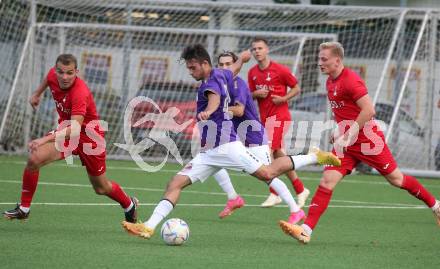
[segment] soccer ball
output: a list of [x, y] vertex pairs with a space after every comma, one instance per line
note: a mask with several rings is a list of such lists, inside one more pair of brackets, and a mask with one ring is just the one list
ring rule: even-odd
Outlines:
[[161, 228], [161, 236], [164, 241], [167, 245], [181, 245], [185, 243], [188, 239], [190, 233], [189, 228], [186, 222], [180, 219], [176, 218], [172, 218], [164, 222]]

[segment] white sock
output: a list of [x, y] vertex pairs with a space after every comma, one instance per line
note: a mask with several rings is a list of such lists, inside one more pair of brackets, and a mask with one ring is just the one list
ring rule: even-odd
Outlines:
[[153, 212], [148, 221], [144, 222], [145, 225], [150, 228], [155, 229], [158, 224], [172, 211], [174, 206], [173, 205], [170, 201], [166, 200], [161, 200], [156, 207]]
[[298, 212], [300, 209], [294, 199], [292, 195], [284, 182], [277, 178], [274, 178], [270, 184], [269, 186], [273, 188], [278, 194], [285, 203], [289, 206], [290, 210], [290, 212]]
[[31, 210], [30, 209], [29, 207], [24, 207], [20, 205], [20, 207], [19, 207], [21, 211], [25, 212], [23, 213], [27, 213]]
[[225, 170], [227, 169], [221, 169], [215, 174], [214, 175], [215, 180], [217, 181], [219, 185], [222, 189], [227, 195], [229, 201], [230, 200], [235, 199], [238, 195], [235, 190], [232, 184], [231, 180], [227, 171]]
[[312, 154], [308, 155], [300, 155], [290, 156], [295, 165], [295, 170], [308, 165], [315, 164], [317, 163], [317, 157], [315, 154]]
[[129, 206], [130, 207], [124, 208], [124, 212], [129, 212], [132, 208], [134, 205], [134, 204], [132, 200]]
[[313, 231], [308, 225], [304, 224], [301, 225], [301, 226], [305, 231], [306, 232], [310, 235], [311, 235]]
[[440, 205], [440, 201], [438, 200], [436, 200], [436, 202], [433, 207], [430, 208], [433, 210], [433, 211], [437, 209]]

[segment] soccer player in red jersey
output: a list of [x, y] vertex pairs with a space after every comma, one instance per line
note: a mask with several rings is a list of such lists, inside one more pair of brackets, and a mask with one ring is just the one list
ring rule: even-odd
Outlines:
[[375, 168], [391, 185], [403, 189], [416, 198], [424, 202], [428, 207], [432, 209], [438, 225], [440, 225], [440, 202], [420, 184], [416, 178], [402, 173], [399, 169], [385, 141], [384, 135], [373, 119], [375, 112], [373, 104], [368, 94], [364, 81], [353, 71], [343, 65], [344, 50], [341, 44], [337, 42], [328, 42], [320, 44], [319, 59], [319, 66], [322, 72], [329, 76], [326, 85], [328, 97], [335, 119], [338, 124], [338, 134], [333, 137], [334, 149], [343, 162], [340, 167], [329, 166], [325, 168], [322, 178], [311, 202], [307, 217], [303, 225], [292, 225], [284, 221], [280, 221], [281, 228], [302, 243], [309, 243], [312, 231], [327, 208], [331, 198], [333, 190], [337, 184], [345, 175], [350, 174], [352, 170], [359, 162], [363, 162]]
[[[137, 199], [126, 194], [117, 183], [108, 179], [106, 175], [106, 158], [104, 133], [99, 124], [99, 116], [92, 95], [85, 82], [78, 77], [77, 60], [72, 54], [62, 54], [57, 57], [55, 67], [51, 68], [45, 78], [30, 99], [30, 103], [34, 109], [38, 106], [42, 94], [49, 86], [53, 97], [59, 117], [57, 130], [50, 133], [43, 137], [33, 140], [28, 144], [29, 154], [26, 166], [23, 173], [22, 183], [21, 202], [16, 208], [2, 213], [6, 219], [28, 219], [32, 200], [37, 186], [40, 168], [52, 162], [66, 158], [71, 154], [78, 155], [82, 163], [86, 168], [90, 181], [96, 193], [100, 195], [105, 195], [117, 202], [124, 208], [126, 222], [137, 222], [136, 211]], [[73, 144], [77, 144], [76, 148], [68, 150]]]
[[[270, 147], [274, 158], [278, 158], [286, 155], [283, 145], [283, 135], [289, 128], [291, 117], [288, 106], [288, 101], [298, 94], [300, 90], [295, 77], [288, 68], [270, 59], [268, 42], [265, 38], [256, 37], [252, 43], [252, 52], [254, 57], [258, 63], [248, 71], [248, 84], [253, 96], [258, 102], [260, 118], [268, 133]], [[295, 171], [291, 171], [286, 174], [290, 180], [294, 188], [297, 195], [297, 202], [300, 207], [304, 206], [306, 200], [310, 193], [299, 178]], [[270, 207], [275, 205], [281, 203], [281, 199], [275, 191], [270, 188], [270, 194], [266, 201], [261, 204], [262, 207]], [[289, 86], [290, 91], [286, 91]]]

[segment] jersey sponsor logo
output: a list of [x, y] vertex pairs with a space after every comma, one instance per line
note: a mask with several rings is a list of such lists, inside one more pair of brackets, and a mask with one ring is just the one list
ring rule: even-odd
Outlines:
[[256, 86], [256, 90], [262, 90], [273, 91], [273, 87], [272, 85], [258, 84]]
[[331, 108], [334, 109], [338, 109], [344, 107], [345, 105], [344, 101], [339, 101], [329, 100]]

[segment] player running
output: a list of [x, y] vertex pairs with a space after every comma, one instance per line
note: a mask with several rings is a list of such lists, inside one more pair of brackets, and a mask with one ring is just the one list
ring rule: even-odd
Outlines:
[[[268, 40], [257, 36], [252, 43], [252, 52], [257, 64], [248, 71], [248, 79], [249, 87], [252, 92], [252, 96], [258, 101], [260, 116], [261, 121], [266, 128], [270, 140], [269, 142], [272, 154], [275, 159], [286, 155], [283, 144], [283, 136], [288, 129], [291, 121], [291, 117], [288, 106], [288, 101], [301, 92], [297, 80], [288, 68], [270, 59]], [[292, 184], [297, 195], [298, 206], [303, 207], [310, 193], [310, 191], [305, 187], [294, 170], [286, 173]], [[282, 202], [280, 196], [274, 189], [269, 188], [270, 192], [269, 197], [260, 205], [263, 207], [271, 207]], [[290, 87], [290, 91], [286, 90]]]
[[[257, 110], [254, 102], [246, 82], [238, 76], [234, 76], [234, 81], [233, 88], [228, 91], [231, 98], [228, 109], [232, 114], [232, 121], [235, 129], [241, 141], [245, 146], [249, 152], [258, 158], [266, 165], [271, 164], [270, 150], [267, 143], [267, 139], [264, 128], [259, 120]], [[224, 218], [232, 214], [234, 210], [242, 207], [245, 203], [243, 198], [236, 193], [226, 169], [222, 169], [214, 175], [214, 177], [228, 197], [227, 203], [224, 209], [220, 212], [219, 217]], [[299, 208], [287, 187], [281, 180], [275, 178], [280, 184], [284, 185], [282, 191], [279, 195], [289, 207], [290, 211], [288, 222], [292, 224], [296, 223], [305, 217], [304, 211]], [[218, 64], [219, 68], [229, 69], [237, 60], [238, 56], [232, 52], [224, 52], [218, 56]]]
[[[59, 125], [56, 131], [51, 132], [45, 136], [31, 141], [29, 145], [29, 156], [23, 173], [22, 184], [21, 201], [16, 208], [4, 212], [3, 216], [8, 219], [18, 219], [23, 220], [29, 217], [32, 199], [37, 187], [40, 168], [48, 164], [71, 156], [71, 154], [78, 155], [82, 163], [86, 168], [90, 181], [96, 193], [100, 195], [105, 195], [119, 203], [124, 210], [126, 222], [137, 222], [137, 199], [126, 194], [117, 183], [108, 179], [106, 175], [106, 157], [104, 133], [98, 122], [99, 118], [93, 97], [86, 83], [78, 77], [77, 60], [72, 54], [62, 54], [57, 57], [54, 67], [50, 69], [47, 75], [30, 99], [30, 103], [34, 109], [39, 105], [41, 96], [48, 86], [51, 91], [59, 117], [58, 121]], [[68, 148], [77, 142], [77, 147], [69, 151], [59, 151], [64, 147]]]
[[293, 225], [284, 221], [279, 221], [282, 229], [302, 243], [308, 243], [315, 228], [321, 216], [328, 207], [333, 191], [337, 184], [345, 175], [350, 174], [353, 168], [360, 162], [364, 162], [377, 170], [392, 185], [408, 191], [411, 195], [424, 202], [428, 207], [432, 209], [438, 225], [440, 225], [440, 202], [419, 183], [417, 179], [400, 171], [385, 141], [384, 135], [374, 121], [375, 110], [364, 82], [355, 72], [343, 66], [344, 50], [341, 44], [337, 42], [328, 42], [320, 44], [319, 50], [319, 66], [322, 72], [328, 75], [326, 86], [328, 96], [335, 119], [338, 124], [339, 135], [334, 137], [334, 151], [341, 159], [342, 163], [340, 167], [330, 166], [326, 167], [319, 185], [311, 202], [307, 216], [303, 225]]
[[286, 156], [278, 159], [270, 165], [266, 165], [247, 150], [241, 142], [237, 140], [237, 135], [232, 122], [229, 118], [228, 105], [230, 97], [228, 91], [233, 88], [233, 76], [237, 75], [243, 63], [249, 60], [250, 56], [249, 51], [243, 52], [238, 60], [231, 66], [231, 70], [213, 68], [209, 54], [202, 45], [196, 44], [185, 48], [181, 55], [191, 76], [198, 81], [202, 81], [197, 93], [197, 117], [202, 149], [188, 164], [169, 181], [163, 198], [158, 204], [147, 222], [134, 224], [125, 221], [121, 224], [130, 233], [148, 239], [153, 235], [156, 227], [173, 209], [177, 203], [181, 192], [184, 188], [198, 181], [203, 182], [209, 177], [223, 168], [233, 169], [247, 172], [257, 178], [268, 183], [272, 187], [281, 193], [286, 184], [280, 184], [280, 180], [273, 179], [280, 174], [293, 169], [314, 163], [339, 165], [339, 159], [331, 153], [319, 151], [308, 155], [292, 156]]

